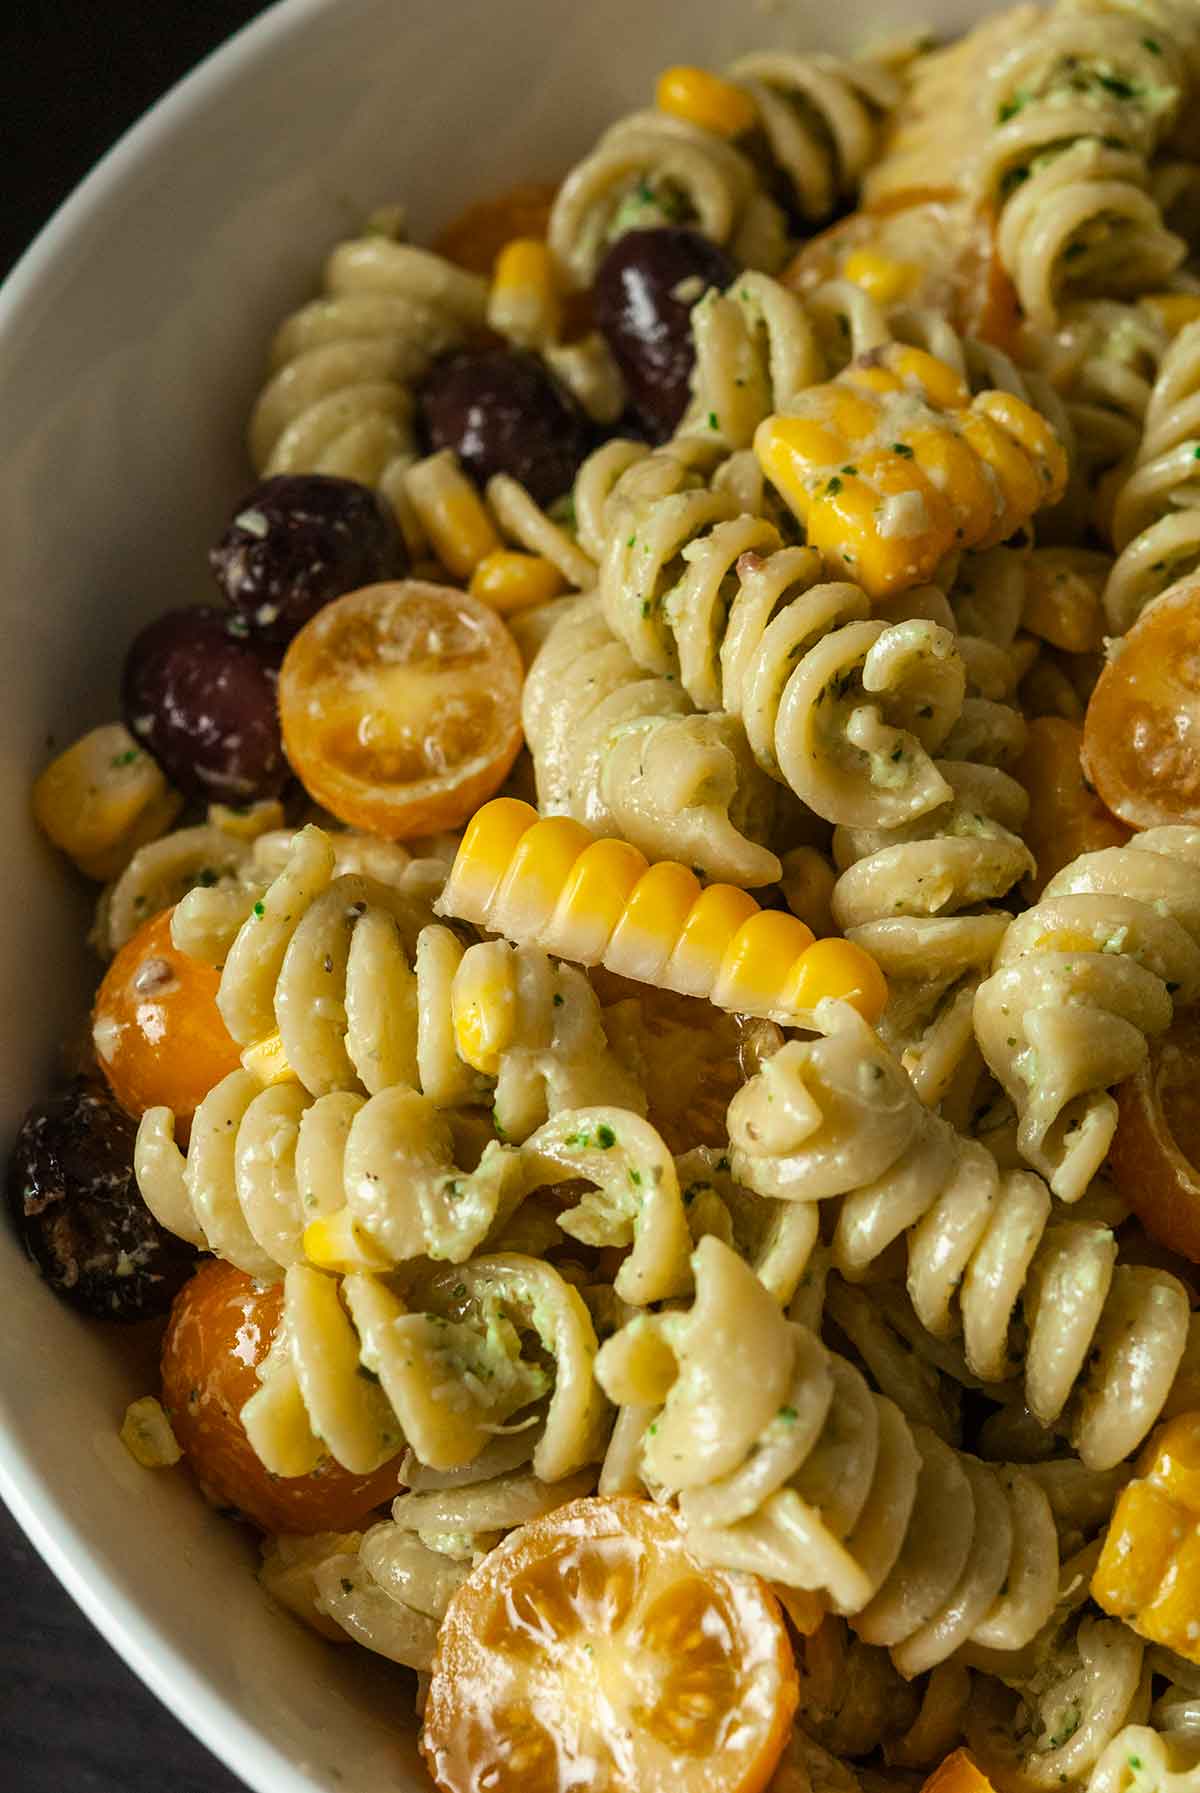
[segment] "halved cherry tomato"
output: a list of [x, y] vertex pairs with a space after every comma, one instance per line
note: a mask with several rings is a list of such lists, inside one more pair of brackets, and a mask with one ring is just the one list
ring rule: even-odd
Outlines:
[[778, 1604], [763, 1582], [700, 1565], [688, 1552], [677, 1515], [648, 1501], [620, 1497], [580, 1499], [515, 1532], [490, 1554], [453, 1597], [438, 1636], [420, 1745], [428, 1767], [442, 1793], [559, 1793], [584, 1784], [617, 1793], [759, 1793], [770, 1778], [787, 1739], [798, 1696], [795, 1664]]
[[162, 1398], [181, 1449], [207, 1497], [216, 1505], [233, 1508], [269, 1533], [305, 1534], [354, 1529], [367, 1515], [401, 1492], [397, 1457], [369, 1476], [354, 1476], [331, 1461], [310, 1475], [294, 1478], [273, 1477], [258, 1459], [239, 1420], [240, 1410], [259, 1387], [255, 1372], [278, 1326], [282, 1307], [282, 1284], [263, 1288], [241, 1271], [222, 1261], [210, 1260], [184, 1285], [172, 1308], [162, 1352]]
[[1083, 767], [1109, 810], [1135, 828], [1200, 821], [1200, 583], [1175, 586], [1147, 606], [1100, 675], [1086, 712], [1083, 746]]
[[994, 1793], [993, 1782], [979, 1769], [966, 1749], [960, 1748], [947, 1757], [922, 1785], [921, 1793]]
[[175, 948], [170, 936], [171, 908], [148, 920], [116, 955], [99, 988], [93, 1016], [93, 1038], [99, 1063], [120, 1105], [137, 1118], [148, 1108], [162, 1103], [185, 1122], [216, 1083], [240, 1066], [239, 1052], [216, 1007], [219, 972]]
[[1020, 317], [1015, 290], [997, 254], [994, 215], [964, 199], [933, 198], [882, 212], [857, 211], [808, 241], [781, 276], [783, 283], [804, 296], [831, 279], [850, 278], [886, 308], [896, 303], [937, 310], [965, 334], [1005, 347], [1013, 343]]
[[465, 208], [435, 238], [432, 246], [436, 253], [475, 273], [490, 277], [497, 256], [502, 248], [514, 238], [545, 238], [550, 212], [557, 189], [553, 183], [526, 182]]
[[1060, 717], [1042, 716], [1030, 722], [1025, 750], [1013, 771], [1030, 796], [1030, 812], [1023, 836], [1037, 863], [1036, 874], [1025, 880], [1022, 888], [1030, 898], [1039, 894], [1053, 875], [1082, 854], [1127, 843], [1131, 832], [1108, 812], [1084, 777], [1080, 759], [1083, 734], [1077, 725]]
[[1170, 1030], [1150, 1041], [1148, 1058], [1138, 1073], [1118, 1088], [1119, 1122], [1111, 1153], [1111, 1166], [1121, 1192], [1150, 1234], [1194, 1263], [1200, 1263], [1200, 1017], [1188, 1014], [1176, 1020]]
[[292, 766], [310, 794], [345, 823], [389, 838], [402, 839], [458, 827], [500, 786], [519, 750], [522, 667], [516, 644], [495, 611], [459, 589], [416, 581], [402, 581], [368, 586], [325, 605], [291, 642], [279, 676], [279, 700], [284, 742]]

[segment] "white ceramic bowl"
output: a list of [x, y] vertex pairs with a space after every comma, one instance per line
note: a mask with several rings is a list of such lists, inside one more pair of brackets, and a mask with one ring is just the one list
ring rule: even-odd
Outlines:
[[[47, 748], [114, 714], [122, 649], [137, 622], [206, 588], [204, 553], [227, 507], [249, 481], [241, 435], [269, 332], [284, 309], [310, 293], [325, 248], [384, 200], [403, 199], [418, 239], [469, 201], [514, 180], [561, 172], [618, 112], [644, 102], [657, 68], [677, 60], [713, 63], [760, 43], [852, 50], [870, 32], [913, 23], [906, 0], [689, 0], [284, 0], [178, 86], [100, 165], [45, 231], [0, 293], [0, 590], [7, 675], [0, 715], [0, 812], [10, 848], [0, 1047], [3, 1139], [50, 1076], [57, 1043], [78, 1022], [95, 976], [84, 952], [85, 900], [32, 831], [27, 787]], [[0, 1345], [0, 1492], [61, 1580], [124, 1658], [181, 1719], [258, 1793], [377, 1793], [425, 1786], [394, 1675], [354, 1648], [333, 1650], [269, 1607], [255, 1584], [248, 1537], [208, 1510], [184, 1475], [150, 1475], [135, 1466], [116, 1437], [125, 1403], [155, 1385], [125, 1334], [79, 1321], [44, 1289], [3, 1227], [0, 1253], [5, 1319]], [[983, 10], [968, 0], [930, 0], [919, 19], [952, 29]]]

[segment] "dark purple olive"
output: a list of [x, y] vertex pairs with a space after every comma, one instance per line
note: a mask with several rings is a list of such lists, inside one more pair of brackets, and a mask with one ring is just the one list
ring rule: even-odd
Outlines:
[[369, 584], [402, 577], [408, 569], [404, 547], [393, 520], [373, 492], [356, 481], [317, 474], [275, 476], [263, 481], [242, 500], [226, 531], [209, 555], [210, 565], [225, 598], [244, 619], [255, 637], [284, 644], [324, 605], [347, 592]]
[[132, 1322], [164, 1314], [195, 1267], [195, 1249], [162, 1228], [143, 1202], [134, 1180], [133, 1160], [136, 1126], [103, 1085], [81, 1077], [27, 1112], [9, 1161], [8, 1194], [17, 1229], [28, 1253], [55, 1293], [93, 1317]]
[[153, 754], [171, 782], [188, 795], [237, 804], [278, 795], [290, 776], [281, 743], [275, 697], [282, 648], [248, 639], [245, 620], [213, 607], [169, 611], [142, 630], [127, 652], [122, 687], [123, 716], [134, 737]]
[[593, 301], [595, 318], [625, 378], [633, 403], [656, 442], [670, 437], [686, 410], [694, 353], [690, 324], [690, 310], [701, 293], [712, 286], [723, 290], [737, 277], [737, 266], [723, 249], [697, 231], [679, 226], [630, 231], [618, 239], [606, 254], [594, 278]]
[[482, 485], [496, 473], [506, 473], [521, 482], [540, 504], [547, 505], [567, 491], [590, 445], [588, 421], [571, 396], [556, 381], [536, 355], [523, 351], [499, 349], [457, 354], [435, 364], [418, 393], [421, 414], [430, 444], [436, 450], [453, 449], [465, 469]]

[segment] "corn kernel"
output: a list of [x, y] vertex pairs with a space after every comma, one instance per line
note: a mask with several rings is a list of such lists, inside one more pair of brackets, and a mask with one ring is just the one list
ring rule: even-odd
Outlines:
[[659, 77], [656, 88], [656, 102], [658, 109], [721, 136], [734, 138], [752, 129], [757, 121], [757, 108], [751, 96], [739, 87], [701, 68], [684, 64], [666, 68]]
[[1013, 394], [1002, 391], [984, 391], [972, 401], [971, 412], [984, 415], [998, 425], [1023, 452], [1025, 458], [1037, 472], [1038, 483], [1033, 489], [1024, 511], [1026, 515], [1042, 505], [1053, 505], [1061, 499], [1065, 490], [1068, 469], [1065, 451], [1052, 427], [1032, 406]]
[[1153, 313], [1172, 337], [1188, 324], [1200, 318], [1200, 295], [1188, 293], [1141, 294], [1138, 303]]
[[1143, 1462], [1154, 1476], [1156, 1482], [1174, 1500], [1200, 1517], [1200, 1414], [1186, 1413], [1172, 1420], [1161, 1430], [1143, 1455]]
[[615, 972], [646, 982], [657, 981], [700, 893], [699, 879], [685, 866], [670, 861], [652, 865], [633, 891], [610, 940], [604, 963]]
[[564, 590], [565, 582], [560, 569], [543, 556], [501, 548], [489, 554], [476, 566], [470, 580], [469, 591], [502, 615], [508, 615], [556, 597]]
[[472, 946], [462, 959], [451, 985], [451, 1019], [458, 1056], [467, 1064], [491, 1077], [499, 1072], [501, 1055], [515, 1042], [517, 995], [512, 949], [504, 942], [493, 941]]
[[514, 798], [497, 798], [482, 806], [471, 819], [463, 835], [450, 876], [437, 907], [438, 913], [454, 915], [478, 925], [485, 925], [497, 893], [507, 873], [520, 840], [538, 820], [538, 812], [531, 805]]
[[883, 973], [873, 956], [854, 942], [832, 937], [816, 941], [801, 955], [780, 985], [778, 999], [781, 1008], [798, 1013], [811, 1013], [822, 999], [831, 998], [847, 1002], [873, 1025], [879, 1021], [888, 1001], [888, 987]]
[[666, 968], [666, 981], [676, 990], [697, 995], [707, 995], [736, 935], [743, 925], [759, 912], [759, 905], [745, 892], [732, 886], [717, 884], [704, 890], [686, 918]]
[[812, 932], [799, 919], [781, 911], [761, 911], [741, 925], [726, 952], [713, 985], [712, 998], [718, 1005], [738, 1012], [768, 1014], [778, 1008], [780, 988], [793, 962], [813, 944]]
[[182, 1453], [167, 1414], [159, 1401], [153, 1397], [143, 1397], [133, 1402], [127, 1407], [119, 1436], [126, 1449], [141, 1467], [149, 1469], [172, 1467], [182, 1459]]
[[562, 303], [555, 266], [547, 244], [538, 238], [517, 238], [505, 245], [496, 260], [488, 305], [488, 325], [521, 348], [540, 350], [559, 339], [562, 327]]
[[164, 834], [182, 805], [183, 798], [169, 787], [157, 764], [121, 724], [107, 724], [88, 732], [47, 766], [33, 785], [32, 803], [35, 820], [54, 845], [67, 854], [87, 876], [103, 882], [117, 876], [137, 847]]
[[454, 577], [468, 579], [482, 560], [502, 548], [500, 537], [477, 491], [461, 470], [452, 451], [446, 449], [410, 467], [404, 477], [405, 490], [439, 561]]
[[270, 1035], [246, 1047], [241, 1054], [242, 1067], [265, 1087], [299, 1080], [287, 1058], [281, 1036], [277, 1030]]
[[208, 821], [223, 832], [252, 843], [265, 833], [282, 828], [285, 824], [285, 813], [282, 803], [275, 799], [264, 799], [236, 808], [219, 803], [209, 804]]
[[645, 857], [629, 843], [618, 839], [597, 840], [580, 855], [565, 883], [554, 914], [543, 936], [546, 949], [588, 965], [601, 963], [609, 941], [636, 886], [649, 868]]
[[357, 1271], [380, 1272], [393, 1268], [389, 1259], [374, 1243], [358, 1224], [349, 1208], [344, 1208], [312, 1220], [304, 1229], [303, 1246], [307, 1260], [317, 1268], [339, 1274], [350, 1274]]
[[558, 816], [536, 821], [518, 843], [494, 902], [492, 926], [518, 940], [541, 940], [577, 858], [593, 840], [586, 829], [569, 817]]
[[844, 260], [841, 272], [844, 278], [859, 286], [882, 305], [890, 305], [912, 290], [920, 276], [920, 271], [915, 265], [890, 258], [874, 250], [858, 249], [849, 254]]

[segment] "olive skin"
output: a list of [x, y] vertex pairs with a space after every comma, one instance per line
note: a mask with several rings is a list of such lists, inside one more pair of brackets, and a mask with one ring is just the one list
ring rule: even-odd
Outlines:
[[127, 1323], [164, 1315], [195, 1267], [196, 1250], [162, 1228], [144, 1204], [134, 1180], [133, 1158], [137, 1127], [102, 1085], [81, 1076], [27, 1112], [9, 1160], [8, 1198], [16, 1228], [30, 1257], [54, 1292], [84, 1314]]
[[172, 784], [188, 796], [234, 804], [279, 796], [290, 775], [282, 747], [275, 692], [282, 647], [249, 639], [243, 618], [211, 607], [169, 611], [144, 628], [128, 649], [122, 684], [123, 717], [136, 740], [153, 755]]
[[539, 504], [548, 505], [570, 489], [579, 466], [591, 447], [591, 427], [582, 411], [535, 354], [522, 350], [497, 349], [455, 354], [434, 364], [418, 392], [419, 414], [431, 448], [453, 450], [463, 467], [482, 486], [495, 474], [506, 473], [524, 485]]
[[[736, 279], [738, 267], [722, 248], [693, 229], [672, 226], [628, 231], [607, 252], [596, 273], [592, 294], [595, 318], [624, 377], [633, 404], [653, 441], [664, 442], [674, 431], [686, 410], [695, 356], [690, 324], [691, 308], [704, 290], [713, 287], [723, 290]], [[696, 285], [688, 297], [677, 296], [682, 282]]]
[[257, 639], [284, 644], [324, 605], [352, 589], [404, 576], [408, 569], [404, 547], [395, 523], [374, 492], [357, 481], [319, 474], [278, 475], [262, 481], [239, 504], [224, 534], [209, 554], [210, 567], [225, 598]]

